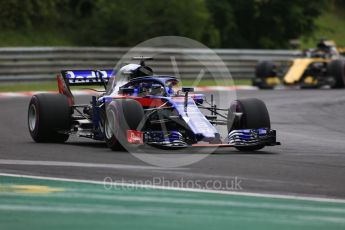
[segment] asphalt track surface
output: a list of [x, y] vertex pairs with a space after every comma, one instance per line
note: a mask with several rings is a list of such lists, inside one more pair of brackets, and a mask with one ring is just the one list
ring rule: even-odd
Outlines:
[[[7, 173], [103, 181], [106, 176], [115, 180], [130, 181], [168, 181], [198, 181], [204, 187], [208, 181], [219, 181], [224, 185], [228, 182], [240, 181], [237, 189], [241, 192], [252, 192], [276, 194], [301, 195], [315, 197], [345, 198], [345, 90], [290, 90], [260, 91], [244, 90], [238, 92], [238, 98], [256, 97], [265, 101], [271, 116], [272, 127], [278, 131], [278, 140], [282, 142], [282, 146], [268, 147], [261, 151], [253, 153], [246, 153], [231, 149], [223, 149], [194, 164], [179, 168], [162, 168], [151, 166], [141, 161], [127, 152], [112, 152], [103, 143], [73, 137], [65, 144], [35, 144], [28, 133], [26, 120], [29, 98], [14, 98], [0, 99], [1, 106], [0, 119], [0, 173]], [[177, 153], [172, 152], [168, 153], [173, 157]], [[220, 189], [235, 189], [227, 186]], [[83, 97], [82, 100], [87, 101], [89, 97]]]

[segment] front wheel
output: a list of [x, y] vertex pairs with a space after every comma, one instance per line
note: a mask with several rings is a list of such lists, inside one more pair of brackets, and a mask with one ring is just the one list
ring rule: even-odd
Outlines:
[[[228, 130], [229, 134], [232, 130], [243, 129], [255, 129], [266, 128], [270, 129], [271, 127], [270, 119], [268, 111], [266, 106], [264, 102], [258, 99], [254, 98], [250, 98], [248, 99], [242, 99], [234, 101], [230, 107], [228, 114]], [[241, 146], [235, 147], [241, 151], [252, 151], [259, 150], [265, 147], [265, 145], [256, 145], [252, 146]]]
[[123, 148], [121, 144], [118, 140], [114, 134], [113, 130], [114, 124], [110, 123], [115, 120], [115, 116], [112, 113], [115, 111], [110, 111], [112, 112], [107, 114], [109, 115], [107, 116], [105, 111], [102, 111], [100, 115], [101, 116], [100, 123], [100, 128], [107, 146], [111, 149], [114, 150], [123, 150]]
[[127, 147], [128, 143], [127, 138], [127, 130], [136, 130], [139, 128], [139, 124], [143, 121], [144, 117], [144, 111], [140, 103], [134, 100], [128, 99], [116, 99], [110, 103], [107, 107], [103, 117], [103, 131], [104, 137], [108, 147], [114, 150], [122, 150]]

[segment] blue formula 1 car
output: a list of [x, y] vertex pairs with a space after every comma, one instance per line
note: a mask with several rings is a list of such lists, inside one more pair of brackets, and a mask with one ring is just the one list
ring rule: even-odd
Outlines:
[[[145, 58], [141, 58], [140, 64], [130, 64], [123, 67], [115, 75], [112, 70], [98, 71], [62, 71], [58, 78], [59, 94], [38, 94], [33, 96], [30, 102], [28, 112], [28, 123], [29, 131], [34, 141], [39, 142], [64, 142], [73, 134], [78, 136], [106, 142], [109, 147], [114, 150], [123, 149], [123, 147], [146, 145], [162, 148], [208, 147], [234, 147], [239, 150], [248, 151], [259, 150], [266, 146], [273, 146], [279, 144], [276, 140], [276, 131], [271, 129], [269, 114], [264, 103], [257, 99], [246, 99], [236, 100], [223, 109], [213, 104], [213, 95], [209, 104], [204, 94], [194, 94], [194, 88], [179, 87], [180, 81], [175, 77], [154, 75], [152, 69], [145, 65]], [[75, 104], [70, 87], [79, 85], [103, 85], [107, 89], [98, 96], [93, 96], [90, 104]], [[222, 137], [215, 126], [223, 126], [227, 127], [226, 137]]]

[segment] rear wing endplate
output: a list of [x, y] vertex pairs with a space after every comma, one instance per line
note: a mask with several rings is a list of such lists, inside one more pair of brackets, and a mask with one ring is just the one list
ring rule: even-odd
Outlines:
[[70, 106], [74, 106], [74, 97], [70, 89], [70, 86], [102, 86], [106, 87], [107, 84], [112, 77], [115, 77], [115, 72], [112, 70], [63, 70], [57, 77], [59, 92], [67, 97]]

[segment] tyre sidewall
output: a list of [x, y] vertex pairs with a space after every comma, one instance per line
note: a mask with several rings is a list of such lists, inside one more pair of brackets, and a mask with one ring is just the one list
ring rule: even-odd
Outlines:
[[335, 82], [334, 85], [330, 86], [333, 88], [344, 88], [345, 86], [345, 61], [343, 60], [337, 59], [339, 60], [334, 60], [329, 63], [327, 67], [327, 71], [329, 76], [333, 77]]
[[30, 129], [29, 118], [29, 112], [28, 114], [28, 126], [31, 137], [37, 142], [65, 142], [69, 136], [68, 132], [71, 126], [71, 109], [65, 96], [60, 94], [39, 94], [33, 96], [29, 104], [29, 111], [31, 106], [34, 106], [36, 110], [36, 122], [35, 126], [33, 130]]

